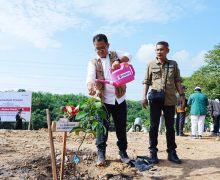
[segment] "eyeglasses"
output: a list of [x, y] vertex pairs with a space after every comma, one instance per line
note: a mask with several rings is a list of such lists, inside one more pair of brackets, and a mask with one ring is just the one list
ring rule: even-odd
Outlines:
[[107, 49], [107, 46], [103, 47], [97, 47], [96, 46], [95, 51], [103, 51]]

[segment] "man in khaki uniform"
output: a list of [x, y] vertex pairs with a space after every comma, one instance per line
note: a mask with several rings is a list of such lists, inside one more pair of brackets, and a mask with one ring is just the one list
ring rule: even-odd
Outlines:
[[[150, 122], [149, 141], [149, 145], [150, 157], [153, 163], [158, 163], [159, 161], [157, 155], [158, 134], [158, 130], [161, 112], [162, 110], [164, 113], [166, 130], [167, 146], [168, 160], [180, 164], [181, 162], [176, 153], [175, 133], [174, 126], [174, 120], [176, 100], [176, 89], [180, 95], [180, 103], [183, 108], [185, 105], [185, 99], [181, 83], [180, 74], [178, 66], [176, 61], [166, 59], [169, 52], [169, 45], [166, 41], [161, 41], [156, 44], [156, 59], [148, 64], [146, 70], [145, 77], [143, 83], [144, 84], [143, 99], [142, 104], [145, 109], [148, 105], [148, 101], [149, 99], [150, 111]], [[149, 88], [150, 85], [152, 87], [147, 100], [147, 95]]]

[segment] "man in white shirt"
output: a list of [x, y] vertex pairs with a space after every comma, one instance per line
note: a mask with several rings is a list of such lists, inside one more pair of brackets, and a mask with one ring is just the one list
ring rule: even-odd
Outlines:
[[105, 157], [108, 135], [110, 116], [112, 115], [113, 120], [115, 125], [117, 140], [118, 138], [117, 145], [119, 149], [119, 155], [122, 162], [127, 163], [130, 161], [126, 151], [127, 149], [127, 137], [126, 133], [127, 111], [127, 107], [125, 99], [126, 86], [124, 85], [116, 88], [113, 85], [100, 83], [95, 82], [96, 79], [100, 79], [111, 80], [109, 69], [115, 70], [119, 68], [121, 62], [127, 62], [131, 60], [131, 56], [127, 53], [109, 51], [109, 44], [106, 35], [102, 34], [98, 34], [93, 37], [93, 42], [97, 55], [97, 57], [89, 62], [87, 72], [87, 79], [86, 81], [89, 95], [96, 96], [100, 97], [103, 103], [103, 107], [106, 111], [108, 115], [108, 119], [99, 119], [99, 122], [104, 125], [107, 130], [105, 134], [103, 130], [96, 140], [96, 145], [98, 150], [97, 155], [98, 155], [97, 164], [99, 166], [105, 165]]

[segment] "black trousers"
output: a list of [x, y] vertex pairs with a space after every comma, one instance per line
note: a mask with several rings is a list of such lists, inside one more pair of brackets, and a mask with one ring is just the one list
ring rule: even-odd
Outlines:
[[22, 120], [16, 120], [16, 122], [15, 129], [20, 130], [22, 130], [23, 126], [22, 124]]
[[177, 113], [176, 124], [176, 131], [177, 135], [183, 134], [183, 130], [185, 121], [186, 112], [179, 112], [181, 113]]
[[214, 133], [219, 133], [220, 123], [220, 115], [215, 116], [213, 117], [214, 129]]
[[162, 110], [164, 114], [164, 115], [166, 130], [167, 148], [167, 152], [175, 151], [176, 147], [177, 147], [175, 141], [174, 119], [175, 111], [175, 106], [165, 106], [163, 102], [157, 101], [156, 102], [150, 101], [150, 122], [149, 141], [149, 148], [150, 152], [156, 152], [158, 151], [157, 147], [158, 141], [158, 129], [160, 120], [161, 112]]
[[101, 123], [106, 129], [106, 133], [103, 131], [97, 136], [96, 141], [96, 145], [99, 151], [103, 151], [105, 152], [107, 144], [109, 126], [110, 124], [110, 116], [112, 116], [114, 123], [116, 131], [116, 135], [118, 140], [117, 143], [117, 145], [120, 151], [126, 151], [127, 147], [127, 137], [126, 132], [127, 114], [127, 106], [126, 101], [124, 101], [120, 104], [119, 105], [116, 101], [115, 105], [105, 104], [103, 105], [106, 107], [103, 107], [107, 113], [108, 115], [107, 119], [100, 119], [99, 117], [99, 123]]

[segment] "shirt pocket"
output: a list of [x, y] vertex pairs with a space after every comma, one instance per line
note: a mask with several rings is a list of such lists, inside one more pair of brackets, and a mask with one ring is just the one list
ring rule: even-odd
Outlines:
[[174, 74], [175, 72], [174, 67], [169, 67], [169, 71], [168, 76], [170, 78], [174, 78]]
[[158, 67], [157, 69], [152, 69], [152, 79], [154, 80], [162, 78], [161, 77], [161, 71]]

